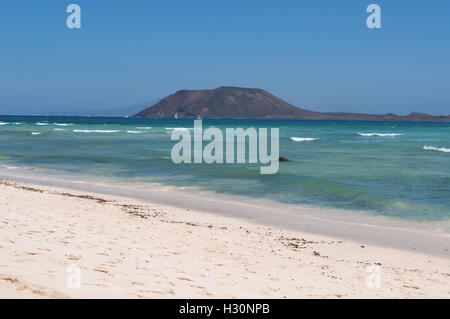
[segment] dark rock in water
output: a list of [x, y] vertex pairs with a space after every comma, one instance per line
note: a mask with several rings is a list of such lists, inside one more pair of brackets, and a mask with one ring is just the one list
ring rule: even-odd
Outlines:
[[290, 160], [284, 157], [279, 157], [279, 162], [287, 162]]

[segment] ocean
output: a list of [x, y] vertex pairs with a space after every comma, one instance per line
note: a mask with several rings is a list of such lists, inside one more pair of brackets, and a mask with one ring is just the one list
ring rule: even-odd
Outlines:
[[38, 116], [0, 116], [0, 169], [12, 171], [21, 168], [31, 168], [46, 172], [54, 172], [62, 176], [71, 176], [91, 178], [102, 180], [153, 185], [157, 183], [182, 188], [271, 200], [302, 207], [307, 206], [350, 210], [362, 215], [386, 217], [401, 220], [420, 222], [437, 222], [450, 220], [450, 123], [349, 122], [286, 120], [203, 120], [203, 128], [216, 127], [223, 130], [227, 128], [280, 128], [280, 156], [288, 158], [290, 162], [281, 162], [279, 172], [273, 175], [260, 175], [260, 164], [174, 164], [170, 157], [172, 146], [176, 143], [170, 140], [173, 129], [193, 128], [193, 120], [181, 119], [158, 119]]

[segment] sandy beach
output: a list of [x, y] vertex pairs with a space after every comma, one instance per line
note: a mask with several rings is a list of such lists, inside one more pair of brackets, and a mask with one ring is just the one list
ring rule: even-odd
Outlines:
[[[124, 197], [2, 180], [0, 186], [0, 297], [5, 298], [450, 298], [450, 259], [422, 253], [382, 247], [340, 238], [290, 230], [250, 221]], [[79, 274], [79, 288], [70, 284], [74, 273]]]

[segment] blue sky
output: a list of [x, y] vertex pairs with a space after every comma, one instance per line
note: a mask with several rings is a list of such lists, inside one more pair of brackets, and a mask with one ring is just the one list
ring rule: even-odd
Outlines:
[[[153, 1], [49, 0], [31, 1], [1, 1], [0, 9], [0, 113], [34, 113], [56, 111], [66, 112], [118, 108], [162, 97], [181, 89], [208, 89], [225, 85], [263, 88], [297, 106], [320, 111], [345, 111], [378, 113], [393, 112], [401, 114], [417, 111], [439, 114], [450, 114], [450, 1], [362, 0], [273, 1], [233, 0]], [[79, 4], [82, 10], [82, 29], [72, 31], [66, 27], [66, 6], [71, 3]], [[382, 29], [371, 30], [366, 27], [366, 7], [372, 3], [380, 4], [382, 11]]]

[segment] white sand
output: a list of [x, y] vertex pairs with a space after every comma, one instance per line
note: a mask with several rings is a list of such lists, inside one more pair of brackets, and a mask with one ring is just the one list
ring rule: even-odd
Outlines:
[[[249, 221], [145, 202], [127, 198], [3, 181], [0, 185], [0, 297], [7, 298], [141, 298], [329, 298], [368, 298], [373, 297], [418, 298], [450, 298], [450, 260], [423, 254], [367, 245], [323, 236], [260, 225]], [[379, 288], [368, 288], [366, 267], [373, 264], [380, 270], [381, 284]], [[81, 270], [81, 288], [67, 288], [68, 269], [71, 264]]]

